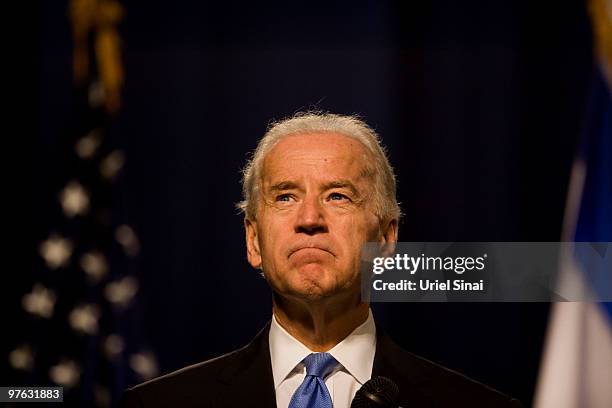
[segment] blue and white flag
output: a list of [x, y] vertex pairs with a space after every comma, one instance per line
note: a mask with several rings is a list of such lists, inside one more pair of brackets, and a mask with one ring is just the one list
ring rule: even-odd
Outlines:
[[573, 252], [562, 257], [560, 271], [560, 294], [567, 286], [584, 288], [585, 298], [593, 301], [577, 302], [561, 302], [553, 305], [534, 406], [538, 408], [612, 408], [612, 302], [598, 302], [598, 291], [612, 280], [612, 270], [609, 266], [612, 255], [609, 245], [602, 244], [598, 247], [596, 243], [612, 243], [612, 16], [612, 0], [591, 0], [590, 8], [594, 31], [596, 62], [591, 97], [589, 103], [582, 143], [573, 167], [565, 216], [564, 239], [569, 241], [594, 243], [591, 247], [598, 252], [603, 261], [594, 266], [586, 261], [585, 253]]

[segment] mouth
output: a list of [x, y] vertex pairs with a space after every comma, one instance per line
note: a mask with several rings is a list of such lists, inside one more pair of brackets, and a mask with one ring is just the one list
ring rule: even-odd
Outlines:
[[333, 255], [328, 251], [324, 249], [316, 247], [304, 247], [296, 250], [289, 255], [288, 262], [295, 267], [299, 268], [304, 267], [308, 265], [319, 265], [319, 266], [333, 262]]
[[330, 250], [324, 247], [318, 246], [300, 246], [289, 251], [288, 257], [290, 257], [296, 254], [305, 254], [310, 253], [314, 254], [321, 253], [326, 253], [335, 256]]

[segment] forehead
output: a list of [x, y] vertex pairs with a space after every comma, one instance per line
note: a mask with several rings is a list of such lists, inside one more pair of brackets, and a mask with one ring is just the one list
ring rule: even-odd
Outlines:
[[328, 132], [297, 134], [284, 137], [269, 151], [265, 158], [263, 168], [263, 176], [264, 182], [274, 182], [280, 179], [297, 179], [307, 176], [318, 176], [323, 179], [346, 178], [356, 181], [363, 175], [369, 155], [367, 150], [361, 142], [343, 134]]

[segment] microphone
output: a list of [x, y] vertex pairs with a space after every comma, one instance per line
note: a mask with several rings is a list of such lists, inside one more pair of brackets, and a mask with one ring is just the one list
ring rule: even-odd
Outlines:
[[391, 380], [382, 376], [378, 376], [370, 379], [358, 390], [351, 404], [351, 408], [399, 408], [398, 404], [399, 390], [398, 386]]

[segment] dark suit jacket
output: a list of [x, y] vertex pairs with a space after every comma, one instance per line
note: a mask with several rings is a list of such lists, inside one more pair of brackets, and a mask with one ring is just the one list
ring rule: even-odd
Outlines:
[[[269, 322], [248, 346], [220, 357], [191, 366], [134, 387], [125, 393], [120, 404], [123, 408], [185, 407], [276, 407], [268, 339]], [[384, 376], [393, 380], [400, 388], [400, 405], [405, 408], [428, 407], [520, 407], [520, 403], [488, 387], [401, 349], [377, 326], [377, 341], [372, 376]]]

